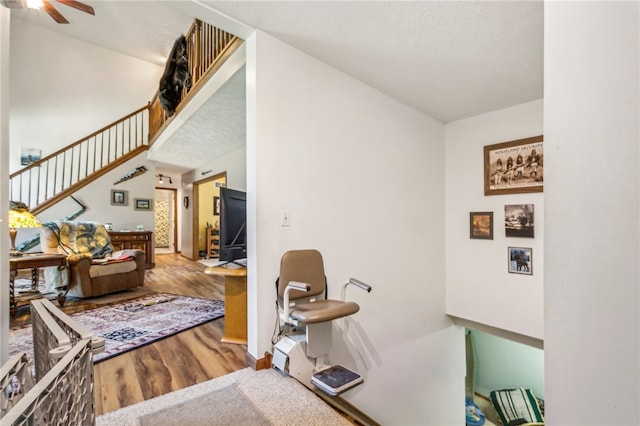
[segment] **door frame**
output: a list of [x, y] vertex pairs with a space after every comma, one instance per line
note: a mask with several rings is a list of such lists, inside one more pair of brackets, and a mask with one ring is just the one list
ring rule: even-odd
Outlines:
[[224, 178], [225, 184], [227, 184], [227, 172], [223, 171], [210, 177], [193, 182], [192, 199], [193, 197], [192, 220], [192, 260], [196, 261], [199, 260], [199, 209], [199, 187], [204, 184]]
[[[178, 216], [177, 198], [178, 196], [176, 188], [160, 187], [156, 186], [154, 190], [165, 190], [173, 192], [173, 223], [173, 253], [178, 253], [178, 219], [177, 214]], [[155, 227], [155, 219], [154, 221], [154, 229]]]

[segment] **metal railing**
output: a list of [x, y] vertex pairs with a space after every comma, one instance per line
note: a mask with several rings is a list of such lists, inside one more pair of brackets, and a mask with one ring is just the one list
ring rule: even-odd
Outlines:
[[[14, 358], [11, 365], [1, 370], [5, 373], [0, 378], [0, 383], [7, 384], [7, 388], [2, 388], [3, 395], [8, 389], [15, 397], [7, 405], [8, 409], [2, 411], [1, 424], [6, 425], [60, 425], [64, 424], [83, 425], [95, 425], [95, 417], [93, 383], [93, 354], [104, 350], [104, 339], [100, 338], [93, 339], [90, 332], [45, 299], [31, 301], [31, 310], [34, 339], [34, 355], [37, 382], [32, 386], [18, 386], [21, 380], [28, 383], [24, 376], [31, 374], [31, 369], [22, 367], [22, 376], [9, 376], [17, 370]], [[28, 365], [25, 355], [19, 359]]]

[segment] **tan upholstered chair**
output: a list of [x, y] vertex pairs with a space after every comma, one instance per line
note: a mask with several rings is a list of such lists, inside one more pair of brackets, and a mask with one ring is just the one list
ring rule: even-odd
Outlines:
[[41, 234], [41, 243], [42, 251], [46, 253], [60, 253], [68, 255], [68, 267], [66, 271], [57, 271], [53, 269], [48, 269], [45, 274], [49, 287], [66, 287], [66, 295], [84, 298], [98, 296], [137, 287], [144, 285], [145, 269], [145, 253], [140, 250], [128, 250], [114, 251], [108, 233], [102, 224], [94, 222], [64, 221], [56, 221], [43, 224]]

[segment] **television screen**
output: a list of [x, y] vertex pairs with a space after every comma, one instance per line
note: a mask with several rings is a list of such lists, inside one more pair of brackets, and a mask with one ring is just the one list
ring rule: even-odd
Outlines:
[[219, 260], [224, 262], [223, 264], [234, 262], [243, 265], [245, 265], [234, 261], [246, 258], [246, 192], [220, 187], [220, 244]]

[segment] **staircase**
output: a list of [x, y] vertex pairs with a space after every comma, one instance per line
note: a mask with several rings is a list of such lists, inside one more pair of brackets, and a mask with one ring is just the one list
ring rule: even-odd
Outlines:
[[161, 107], [157, 93], [147, 105], [123, 117], [95, 132], [45, 157], [10, 175], [10, 200], [21, 201], [29, 206], [32, 213], [38, 214], [104, 175], [110, 171], [148, 149], [167, 126], [210, 78], [237, 49], [244, 42], [236, 36], [196, 19], [186, 34], [189, 70], [191, 74], [192, 84], [190, 90], [183, 90], [181, 100], [174, 115], [169, 118]]

